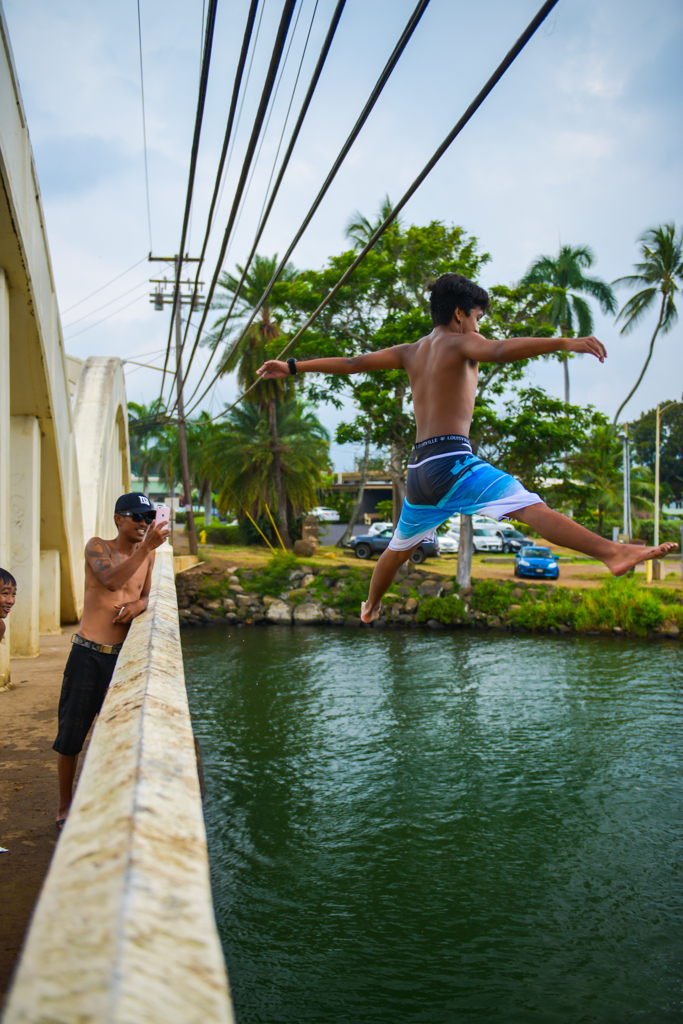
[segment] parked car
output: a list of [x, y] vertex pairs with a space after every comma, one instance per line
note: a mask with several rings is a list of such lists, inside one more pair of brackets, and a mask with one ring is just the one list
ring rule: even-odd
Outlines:
[[445, 534], [436, 534], [436, 540], [440, 554], [450, 554], [455, 553], [457, 554], [459, 546], [459, 536], [450, 531]]
[[340, 518], [339, 513], [335, 509], [324, 507], [317, 507], [312, 509], [309, 514], [315, 516], [320, 520], [331, 522], [339, 522]]
[[473, 538], [474, 550], [477, 552], [501, 552], [503, 549], [503, 542], [501, 537], [493, 528], [480, 526], [473, 526]]
[[553, 579], [557, 579], [559, 575], [559, 568], [556, 558], [549, 548], [534, 546], [523, 546], [515, 556], [514, 571], [515, 576], [539, 576]]
[[389, 521], [383, 522], [379, 521], [374, 523], [373, 523], [367, 528], [366, 533], [369, 534], [378, 534], [387, 529], [393, 529], [393, 523]]
[[[373, 555], [382, 553], [388, 546], [393, 534], [393, 528], [388, 528], [377, 534], [367, 534], [352, 538], [349, 545], [354, 551], [357, 557], [361, 559], [369, 559]], [[439, 552], [436, 543], [424, 542], [411, 554], [411, 560], [416, 564], [421, 564], [429, 557], [438, 557]]]
[[510, 526], [502, 526], [498, 531], [503, 543], [503, 549], [504, 553], [517, 552], [524, 546], [533, 546], [535, 542], [530, 539], [525, 537], [521, 532]]

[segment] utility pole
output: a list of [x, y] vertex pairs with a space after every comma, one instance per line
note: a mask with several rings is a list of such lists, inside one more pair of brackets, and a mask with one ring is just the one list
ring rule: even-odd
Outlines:
[[628, 436], [628, 425], [624, 424], [624, 431], [620, 436], [623, 447], [623, 534], [626, 542], [630, 544], [631, 538], [631, 522], [630, 499], [630, 444]]
[[[182, 481], [186, 503], [186, 520], [190, 554], [197, 555], [197, 537], [192, 506], [192, 491], [189, 465], [183, 391], [184, 385], [181, 356], [182, 338], [182, 305], [192, 303], [192, 291], [187, 295], [183, 295], [181, 291], [176, 300], [174, 291], [167, 295], [165, 291], [168, 282], [164, 279], [152, 279], [150, 283], [157, 284], [157, 289], [150, 297], [154, 304], [155, 310], [163, 310], [164, 306], [175, 303], [176, 365], [176, 374], [179, 448]], [[154, 257], [150, 252], [149, 261], [174, 263], [174, 281], [178, 279], [181, 262], [201, 262], [188, 256]], [[193, 290], [193, 285], [188, 277], [187, 285]], [[195, 308], [199, 308], [199, 303], [195, 302]]]

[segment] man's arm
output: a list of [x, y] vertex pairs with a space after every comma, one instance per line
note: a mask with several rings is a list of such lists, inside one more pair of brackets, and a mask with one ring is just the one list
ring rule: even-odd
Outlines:
[[594, 337], [574, 338], [541, 338], [527, 337], [502, 340], [490, 340], [474, 332], [463, 336], [459, 347], [463, 355], [477, 362], [486, 362], [505, 363], [560, 351], [594, 354], [602, 363], [607, 356], [605, 346]]
[[[404, 352], [409, 346], [399, 345], [387, 349], [366, 353], [353, 357], [333, 357], [296, 361], [296, 372], [316, 372], [340, 375], [347, 375], [383, 369], [399, 369], [405, 367]], [[288, 363], [280, 360], [268, 360], [256, 371], [265, 378], [283, 378], [290, 375]]]
[[108, 590], [114, 592], [120, 589], [132, 576], [150, 554], [165, 541], [168, 535], [168, 526], [162, 526], [159, 530], [152, 524], [141, 544], [129, 558], [112, 548], [108, 542], [96, 537], [89, 541], [85, 550], [85, 558], [96, 577]]
[[149, 596], [151, 585], [152, 573], [155, 561], [155, 553], [152, 552], [149, 562], [148, 569], [139, 599], [119, 605], [114, 605], [117, 610], [117, 614], [113, 621], [117, 623], [128, 623], [147, 609]]

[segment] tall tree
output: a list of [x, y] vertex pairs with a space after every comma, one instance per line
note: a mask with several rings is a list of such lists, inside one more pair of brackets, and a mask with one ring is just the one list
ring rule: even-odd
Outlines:
[[683, 231], [677, 231], [674, 222], [646, 230], [639, 239], [643, 261], [635, 265], [636, 273], [617, 279], [614, 285], [627, 284], [633, 287], [645, 286], [629, 299], [619, 313], [617, 320], [623, 320], [622, 334], [629, 333], [656, 304], [660, 296], [658, 317], [643, 368], [634, 386], [616, 412], [613, 422], [615, 426], [622, 411], [641, 383], [653, 354], [655, 342], [659, 332], [667, 333], [679, 319], [674, 299], [683, 279]]
[[[587, 300], [579, 292], [589, 296], [597, 301], [603, 313], [616, 312], [617, 306], [616, 299], [610, 286], [601, 279], [586, 276], [583, 271], [590, 268], [596, 259], [590, 247], [562, 245], [557, 257], [540, 256], [532, 263], [520, 283], [524, 285], [543, 284], [552, 286], [553, 293], [546, 312], [547, 320], [560, 330], [562, 337], [576, 332], [583, 337], [592, 335], [594, 327], [593, 315]], [[564, 372], [564, 401], [569, 404], [570, 392], [568, 358], [565, 354], [561, 354]]]
[[141, 479], [144, 494], [149, 494], [149, 477], [157, 466], [159, 458], [156, 448], [158, 442], [165, 432], [164, 420], [165, 406], [162, 400], [157, 399], [148, 405], [128, 401], [129, 431], [131, 439], [131, 460], [133, 469]]
[[[272, 473], [272, 452], [269, 420], [261, 414], [256, 403], [245, 402], [231, 411], [225, 422], [212, 424], [212, 433], [205, 441], [197, 458], [198, 471], [214, 480], [218, 496], [218, 504], [223, 512], [241, 502], [240, 519], [245, 507], [255, 518], [266, 514], [266, 506], [272, 510], [277, 499], [276, 482]], [[329, 435], [312, 411], [296, 400], [286, 400], [276, 404], [277, 424], [282, 480], [291, 513], [295, 515], [317, 504], [317, 488], [323, 484], [324, 474], [329, 468]]]
[[[663, 497], [677, 501], [683, 500], [683, 402], [669, 399], [660, 403], [661, 408], [669, 407], [660, 419], [660, 479]], [[654, 472], [656, 459], [655, 449], [656, 441], [656, 409], [650, 409], [629, 425], [636, 458]]]
[[[282, 331], [276, 313], [280, 288], [296, 279], [298, 273], [292, 264], [287, 264], [267, 303], [263, 305], [241, 344], [234, 352], [230, 351], [234, 336], [256, 306], [277, 268], [278, 258], [276, 254], [270, 258], [256, 255], [238, 295], [239, 279], [225, 271], [218, 282], [222, 292], [214, 303], [214, 308], [228, 308], [236, 296], [235, 307], [230, 317], [231, 323], [226, 325], [227, 314], [216, 321], [207, 343], [215, 345], [222, 333], [226, 338], [226, 352], [221, 367], [222, 372], [237, 371], [238, 383], [243, 390], [249, 387], [257, 380], [256, 370], [267, 359], [275, 357], [282, 346], [281, 339]], [[256, 404], [259, 414], [267, 418], [270, 440], [271, 461], [270, 470], [274, 483], [275, 499], [273, 503], [283, 541], [288, 548], [292, 546], [287, 524], [287, 497], [283, 476], [278, 430], [278, 405], [293, 394], [294, 380], [261, 380], [246, 401]], [[241, 277], [244, 268], [237, 265]]]

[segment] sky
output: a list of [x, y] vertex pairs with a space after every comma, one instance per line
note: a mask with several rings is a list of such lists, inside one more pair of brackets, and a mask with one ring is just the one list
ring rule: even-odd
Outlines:
[[[464, 227], [492, 257], [480, 281], [484, 286], [517, 282], [537, 255], [555, 255], [560, 244], [589, 245], [597, 258], [591, 272], [609, 282], [632, 272], [642, 231], [669, 221], [683, 227], [683, 144], [682, 91], [683, 7], [678, 0], [562, 0], [403, 211], [403, 221], [426, 225], [435, 219]], [[169, 333], [169, 310], [154, 312], [148, 279], [170, 273], [165, 264], [147, 262], [148, 252], [171, 257], [179, 247], [197, 100], [204, 10], [203, 0], [140, 0], [150, 213], [146, 201], [137, 4], [134, 0], [3, 0], [37, 167], [67, 352], [80, 358], [105, 354], [160, 366]], [[393, 76], [291, 259], [298, 268], [317, 268], [348, 246], [344, 228], [355, 210], [373, 219], [385, 195], [399, 199], [540, 6], [540, 0], [431, 0]], [[415, 6], [411, 0], [348, 0], [320, 82], [258, 252], [283, 254], [313, 200]], [[244, 208], [223, 265], [232, 271], [249, 253], [299, 69], [285, 145], [335, 7], [335, 0], [298, 0], [289, 54]], [[219, 0], [187, 251], [196, 256], [201, 247], [248, 6], [247, 0]], [[571, 364], [571, 401], [595, 406], [611, 418], [639, 376], [657, 317], [654, 312], [628, 336], [595, 308], [595, 332], [609, 350], [604, 366], [584, 355]], [[260, 25], [237, 133], [201, 278], [211, 279], [282, 9], [282, 0], [262, 0]], [[622, 415], [632, 418], [666, 399], [680, 399], [683, 388], [683, 322], [659, 337], [646, 377]], [[161, 373], [125, 363], [128, 399], [148, 403], [159, 395]], [[561, 398], [563, 373], [558, 363], [538, 360], [531, 372], [532, 383]], [[202, 406], [215, 414], [238, 394], [234, 379], [224, 377]], [[350, 403], [341, 412], [321, 406], [319, 418], [330, 430], [354, 413]], [[336, 469], [352, 469], [355, 446], [331, 447]], [[187, 385], [193, 388], [209, 354], [202, 348]], [[631, 293], [623, 288], [616, 292], [621, 306]]]

